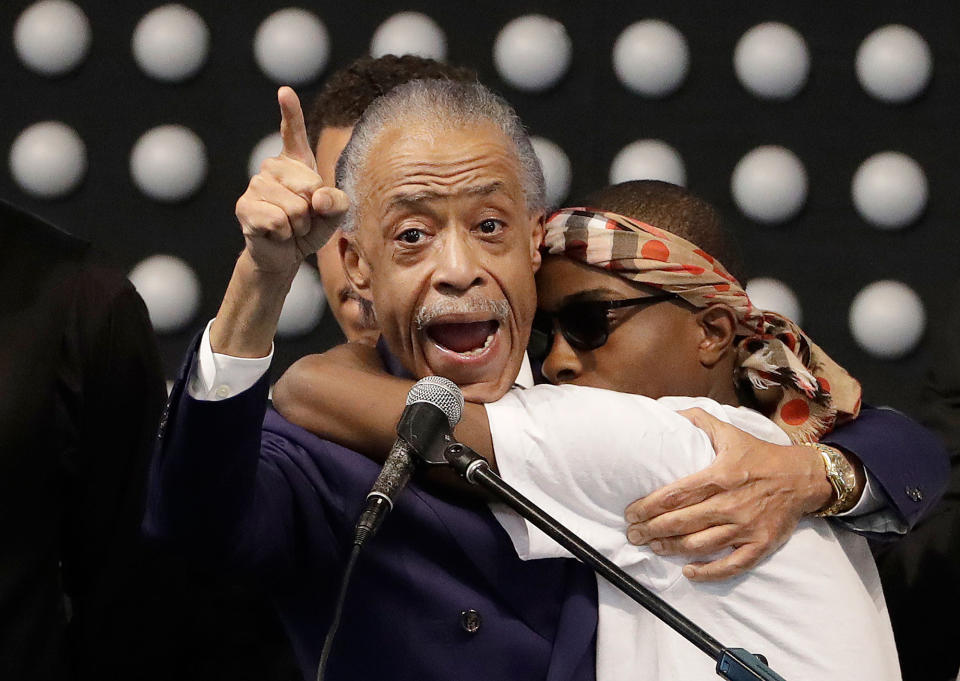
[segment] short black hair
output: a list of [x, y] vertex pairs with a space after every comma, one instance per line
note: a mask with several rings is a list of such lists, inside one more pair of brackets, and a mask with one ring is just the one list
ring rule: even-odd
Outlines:
[[594, 209], [616, 213], [638, 220], [681, 237], [693, 243], [722, 263], [730, 274], [742, 282], [745, 273], [739, 247], [733, 235], [725, 228], [719, 211], [711, 204], [683, 187], [659, 180], [634, 180], [605, 187], [589, 194], [580, 204]]
[[451, 65], [431, 59], [412, 55], [387, 55], [377, 58], [361, 57], [346, 67], [337, 71], [327, 80], [306, 111], [306, 125], [311, 148], [315, 148], [321, 131], [329, 127], [350, 127], [355, 125], [372, 101], [397, 86], [412, 80], [425, 79], [445, 79], [463, 82], [475, 82], [479, 79], [473, 70], [465, 67]]

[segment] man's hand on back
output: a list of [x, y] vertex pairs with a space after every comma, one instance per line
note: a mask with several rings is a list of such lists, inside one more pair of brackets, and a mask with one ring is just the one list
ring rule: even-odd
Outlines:
[[315, 158], [309, 144], [299, 99], [292, 89], [284, 87], [277, 92], [282, 118], [280, 130], [284, 146], [280, 155], [266, 160], [236, 204], [236, 212], [245, 240], [245, 247], [239, 258], [210, 335], [214, 352], [240, 357], [262, 357], [269, 354], [283, 302], [299, 266], [306, 255], [316, 251], [336, 228], [340, 217], [349, 208], [346, 194], [332, 186], [326, 186], [318, 173]]
[[683, 568], [685, 576], [694, 581], [715, 581], [734, 577], [753, 567], [787, 540], [801, 518], [829, 504], [833, 490], [826, 476], [822, 458], [813, 448], [801, 446], [781, 446], [762, 441], [696, 408], [679, 412], [709, 435], [717, 455], [714, 463], [702, 471], [672, 483], [631, 504], [625, 511], [628, 539], [635, 544], [647, 544], [656, 554], [702, 557], [733, 547], [732, 553], [710, 562], [692, 563]]

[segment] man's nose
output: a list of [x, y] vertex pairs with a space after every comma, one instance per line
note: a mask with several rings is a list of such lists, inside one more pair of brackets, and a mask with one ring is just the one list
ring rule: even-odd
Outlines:
[[583, 366], [580, 356], [569, 344], [559, 329], [554, 329], [552, 346], [549, 353], [545, 359], [542, 368], [542, 374], [550, 383], [557, 384], [569, 383], [575, 380], [583, 371]]
[[484, 281], [484, 271], [481, 266], [482, 252], [482, 245], [472, 242], [468, 234], [464, 234], [459, 230], [450, 230], [445, 237], [442, 242], [434, 277], [437, 288], [444, 292], [460, 292], [465, 291], [474, 286], [481, 285]]

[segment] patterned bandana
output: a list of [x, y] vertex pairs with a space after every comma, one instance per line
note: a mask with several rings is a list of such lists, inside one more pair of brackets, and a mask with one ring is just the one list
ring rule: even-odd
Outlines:
[[689, 241], [645, 223], [612, 213], [575, 208], [557, 211], [547, 220], [544, 246], [550, 254], [559, 254], [618, 274], [632, 281], [672, 293], [699, 309], [719, 302], [732, 308], [739, 322], [735, 382], [741, 387], [751, 390], [761, 408], [795, 443], [815, 441], [839, 424], [857, 417], [860, 407], [861, 385], [805, 335], [795, 323], [780, 315], [755, 308], [739, 283], [718, 261]]

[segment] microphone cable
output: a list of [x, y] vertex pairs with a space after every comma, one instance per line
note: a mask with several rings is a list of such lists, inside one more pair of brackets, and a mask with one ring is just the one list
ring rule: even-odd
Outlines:
[[329, 657], [340, 622], [342, 612], [352, 574], [362, 547], [361, 542], [354, 542], [352, 549], [345, 568], [331, 624], [325, 638], [317, 670], [316, 681], [324, 681], [325, 672]]

